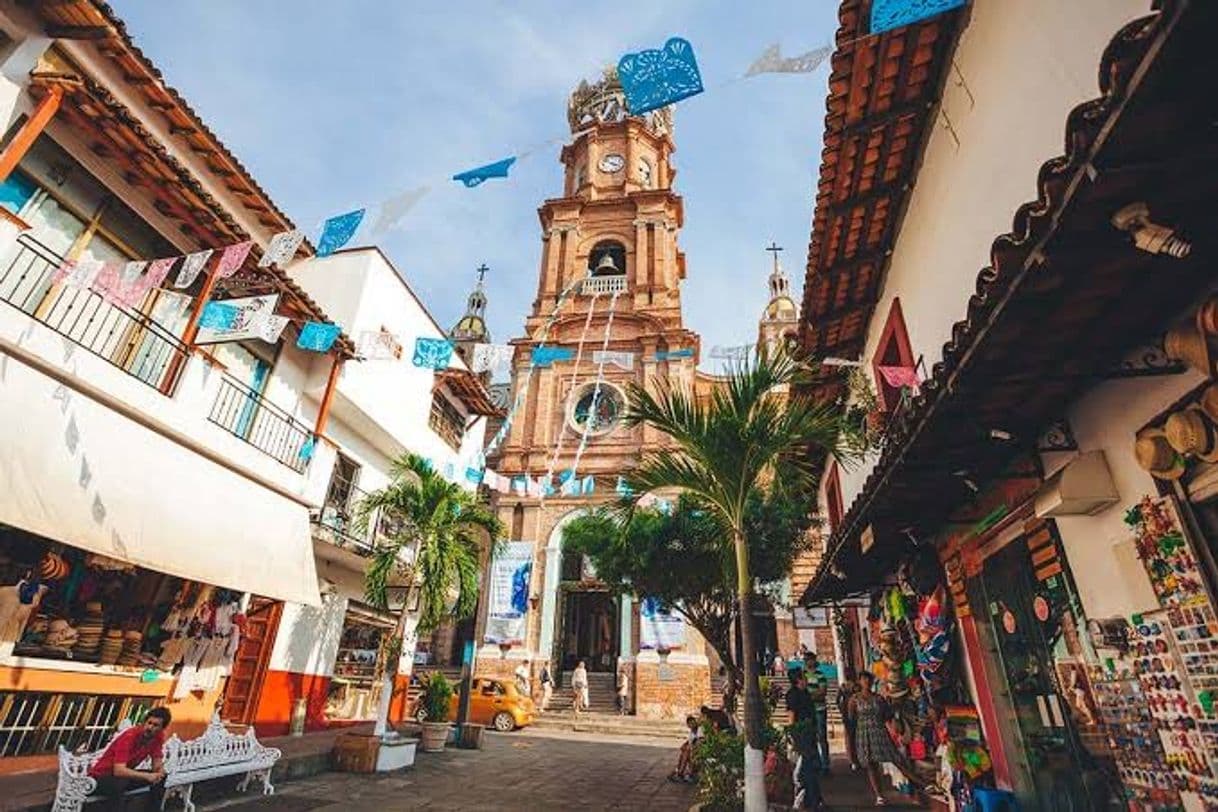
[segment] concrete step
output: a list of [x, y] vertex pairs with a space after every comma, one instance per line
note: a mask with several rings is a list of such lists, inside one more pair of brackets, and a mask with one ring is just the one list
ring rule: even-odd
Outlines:
[[612, 735], [639, 736], [680, 739], [684, 738], [688, 731], [683, 722], [676, 720], [652, 720], [606, 713], [589, 712], [576, 716], [572, 711], [543, 713], [534, 720], [534, 727], [538, 728], [579, 732], [600, 733]]

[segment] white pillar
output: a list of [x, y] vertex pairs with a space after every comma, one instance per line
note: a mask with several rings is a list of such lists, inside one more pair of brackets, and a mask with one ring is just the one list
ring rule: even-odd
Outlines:
[[633, 656], [632, 615], [632, 596], [623, 594], [620, 599], [619, 630], [619, 655], [624, 658]]
[[[546, 662], [552, 658], [561, 561], [561, 548], [556, 546], [548, 546], [546, 550], [546, 560], [542, 600], [542, 610], [540, 632], [538, 647], [538, 656]], [[553, 668], [560, 668], [560, 664], [554, 664]]]

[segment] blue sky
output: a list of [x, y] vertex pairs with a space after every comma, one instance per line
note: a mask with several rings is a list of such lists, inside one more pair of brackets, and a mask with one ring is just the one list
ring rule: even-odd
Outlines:
[[826, 0], [772, 2], [619, 0], [615, 2], [412, 2], [299, 0], [290, 4], [236, 0], [119, 0], [115, 4], [134, 38], [291, 218], [313, 232], [322, 219], [429, 182], [433, 191], [380, 244], [445, 328], [459, 317], [479, 263], [488, 263], [489, 323], [497, 341], [519, 335], [536, 292], [540, 245], [536, 207], [562, 190], [557, 144], [518, 162], [509, 178], [468, 189], [442, 178], [566, 134], [565, 103], [572, 88], [627, 51], [659, 46], [672, 34], [693, 42], [707, 91], [678, 105], [675, 118], [677, 189], [685, 198], [686, 224], [680, 236], [689, 271], [682, 294], [686, 324], [702, 334], [704, 351], [713, 345], [755, 341], [757, 319], [765, 303], [769, 240], [777, 239], [797, 293], [802, 285], [820, 149], [828, 67], [806, 75], [768, 75], [731, 83], [767, 45], [779, 41], [788, 56], [831, 43], [837, 4]]

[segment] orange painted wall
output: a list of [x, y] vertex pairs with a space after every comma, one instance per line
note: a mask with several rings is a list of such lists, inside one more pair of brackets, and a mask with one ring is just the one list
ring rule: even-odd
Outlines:
[[43, 670], [36, 668], [0, 667], [0, 690], [105, 695], [147, 696], [159, 699], [173, 714], [172, 732], [183, 738], [195, 737], [203, 731], [209, 720], [223, 688], [204, 693], [192, 693], [180, 701], [168, 698], [174, 684], [173, 680], [163, 679], [147, 683], [140, 682], [135, 671], [131, 675]]
[[[305, 730], [310, 731], [353, 724], [347, 721], [328, 720], [324, 714], [325, 707], [330, 685], [330, 677], [281, 671], [268, 671], [263, 683], [253, 724], [259, 736], [276, 736], [289, 734], [292, 709], [295, 700], [302, 696], [307, 698]], [[409, 678], [399, 676], [395, 682], [394, 696], [390, 708], [389, 721], [400, 721], [406, 717], [406, 703]]]

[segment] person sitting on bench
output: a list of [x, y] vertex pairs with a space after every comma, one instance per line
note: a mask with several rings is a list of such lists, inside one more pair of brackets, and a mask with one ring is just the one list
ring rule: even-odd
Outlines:
[[[163, 768], [163, 746], [167, 729], [172, 719], [169, 709], [158, 707], [149, 711], [142, 724], [131, 727], [117, 736], [88, 772], [97, 782], [96, 795], [107, 799], [104, 809], [123, 810], [122, 795], [145, 786], [149, 789], [143, 808], [148, 812], [159, 810], [165, 789], [164, 785], [166, 774]], [[137, 768], [147, 759], [151, 759], [151, 768], [147, 770]]]

